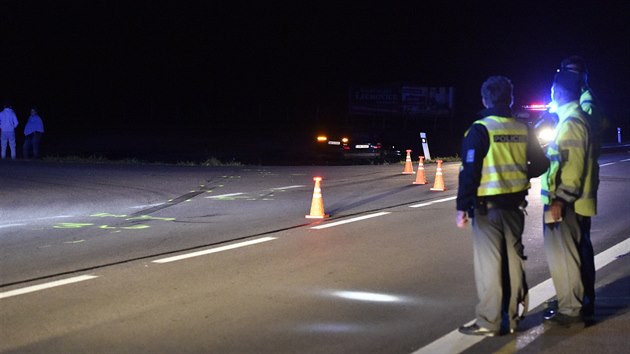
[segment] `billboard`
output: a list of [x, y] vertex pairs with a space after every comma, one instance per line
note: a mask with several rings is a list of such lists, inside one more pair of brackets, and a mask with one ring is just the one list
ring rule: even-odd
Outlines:
[[361, 115], [380, 115], [427, 116], [448, 116], [452, 114], [453, 110], [454, 91], [453, 87], [436, 87], [401, 85], [387, 85], [389, 86], [367, 87], [354, 87], [350, 88], [349, 97], [349, 110], [350, 114]]

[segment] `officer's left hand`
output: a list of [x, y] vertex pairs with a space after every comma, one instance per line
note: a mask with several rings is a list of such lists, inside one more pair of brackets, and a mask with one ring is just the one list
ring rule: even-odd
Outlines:
[[465, 228], [467, 225], [469, 221], [466, 211], [459, 211], [458, 209], [456, 216], [456, 224], [458, 228]]
[[552, 202], [549, 209], [552, 217], [554, 221], [558, 221], [561, 220], [565, 204], [563, 200], [556, 199], [552, 201]]

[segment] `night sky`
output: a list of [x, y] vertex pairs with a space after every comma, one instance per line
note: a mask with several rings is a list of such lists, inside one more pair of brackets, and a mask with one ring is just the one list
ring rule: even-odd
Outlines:
[[344, 121], [348, 113], [348, 87], [406, 82], [424, 86], [454, 86], [456, 91], [456, 110], [449, 133], [458, 137], [438, 147], [444, 155], [458, 153], [461, 135], [481, 108], [478, 88], [488, 75], [502, 74], [513, 80], [517, 105], [546, 100], [555, 70], [564, 57], [577, 54], [588, 60], [591, 85], [602, 102], [614, 126], [622, 126], [630, 135], [630, 5], [625, 1], [555, 2], [513, 1], [491, 2], [380, 2], [375, 6], [361, 1], [335, 5], [306, 1], [281, 2], [183, 1], [18, 1], [1, 1], [0, 42], [0, 100], [11, 100], [23, 129], [30, 104], [38, 106], [47, 130], [43, 144], [46, 153], [114, 154], [118, 157], [144, 156], [148, 151], [177, 159], [200, 155], [241, 156], [305, 149], [306, 133], [322, 122]]

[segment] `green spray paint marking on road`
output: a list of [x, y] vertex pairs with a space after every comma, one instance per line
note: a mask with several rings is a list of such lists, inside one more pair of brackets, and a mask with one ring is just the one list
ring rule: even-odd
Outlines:
[[91, 223], [61, 223], [56, 225], [55, 224], [54, 228], [71, 229], [76, 229], [95, 225]]
[[125, 214], [118, 214], [102, 213], [99, 213], [90, 215], [92, 217], [110, 217], [123, 218], [128, 216]]
[[[120, 226], [98, 225], [98, 226], [93, 223], [60, 223], [53, 226], [53, 228], [64, 229], [74, 229], [85, 228], [94, 226], [100, 229], [109, 230], [115, 230], [112, 232], [120, 232], [121, 229], [126, 230], [140, 230], [150, 228], [149, 225], [142, 224], [127, 226]], [[177, 218], [163, 217], [158, 217], [147, 215], [142, 215], [133, 217], [129, 217], [125, 214], [98, 213], [90, 215], [92, 217], [102, 217], [123, 218], [127, 221], [146, 220], [171, 221], [175, 221]]]

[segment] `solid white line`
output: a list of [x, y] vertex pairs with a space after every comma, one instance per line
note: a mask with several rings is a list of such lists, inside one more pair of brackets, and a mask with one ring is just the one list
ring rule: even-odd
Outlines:
[[630, 236], [629, 238], [595, 256], [595, 263], [596, 271], [603, 267], [607, 265], [613, 261], [618, 257], [622, 255], [630, 253]]
[[279, 187], [275, 188], [271, 188], [271, 190], [282, 190], [298, 188], [305, 187], [304, 185], [291, 185], [293, 186]]
[[265, 242], [277, 239], [274, 237], [265, 237], [263, 238], [257, 239], [238, 243], [219, 247], [200, 251], [166, 258], [155, 260], [154, 259], [153, 263], [167, 263], [181, 260], [204, 255], [210, 254], [233, 249], [247, 246], [264, 242]]
[[97, 278], [97, 276], [91, 275], [84, 275], [75, 277], [47, 283], [9, 291], [0, 293], [0, 299], [24, 294], [38, 291], [46, 289], [79, 282], [92, 279]]
[[[485, 338], [481, 336], [470, 336], [462, 334], [455, 330], [412, 353], [413, 354], [419, 354], [424, 353], [428, 354], [437, 353], [460, 353], [468, 349]], [[620, 256], [630, 252], [630, 238], [625, 240], [595, 256], [595, 266], [597, 270], [607, 265]], [[529, 292], [529, 308], [534, 309], [555, 295], [555, 290], [551, 279], [547, 279], [533, 288]], [[467, 324], [473, 324], [474, 319]]]
[[371, 214], [354, 218], [344, 220], [331, 223], [317, 226], [313, 227], [310, 228], [312, 229], [322, 229], [336, 226], [344, 224], [358, 221], [390, 214], [390, 212], [378, 212], [380, 213]]
[[240, 193], [234, 193], [219, 195], [213, 196], [209, 196], [205, 198], [212, 198], [210, 199], [218, 198], [229, 197], [236, 196], [244, 194], [245, 193], [238, 192]]
[[409, 206], [409, 207], [414, 208], [422, 207], [434, 204], [453, 200], [457, 198], [456, 196], [452, 196], [454, 197], [450, 197], [433, 201], [428, 202], [414, 205]]

